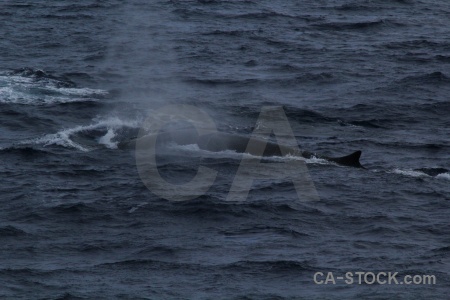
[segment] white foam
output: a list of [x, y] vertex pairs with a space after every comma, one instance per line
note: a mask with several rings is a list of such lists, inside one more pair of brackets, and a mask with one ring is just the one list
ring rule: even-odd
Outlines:
[[19, 93], [15, 92], [11, 87], [1, 87], [0, 90], [0, 102], [4, 103], [11, 102], [17, 102], [18, 100], [19, 99], [24, 97], [20, 97]]
[[32, 78], [22, 76], [2, 74], [0, 72], [0, 103], [11, 103], [27, 105], [43, 105], [67, 103], [92, 101], [96, 101], [96, 97], [108, 95], [107, 91], [99, 89], [81, 88], [72, 88], [58, 87], [58, 81], [53, 79], [38, 81]]
[[423, 177], [424, 178], [431, 178], [433, 177], [439, 179], [450, 180], [450, 174], [449, 172], [436, 175], [437, 176], [431, 176], [425, 173], [420, 171], [408, 170], [395, 169], [391, 171], [388, 173], [393, 173], [411, 177], [419, 178]]
[[48, 86], [47, 89], [56, 92], [66, 95], [73, 96], [86, 96], [84, 97], [91, 96], [104, 96], [108, 94], [108, 92], [104, 90], [99, 89], [81, 88], [61, 88]]
[[390, 172], [393, 173], [398, 174], [406, 176], [414, 177], [418, 178], [419, 177], [432, 177], [421, 171], [407, 170], [395, 169]]
[[172, 151], [177, 151], [183, 153], [188, 156], [195, 156], [195, 155], [204, 157], [215, 158], [223, 158], [240, 159], [242, 154], [234, 151], [230, 150], [215, 152], [204, 150], [199, 148], [197, 144], [179, 145], [175, 143], [171, 143], [167, 145], [167, 150]]
[[20, 76], [14, 75], [8, 75], [2, 74], [4, 75], [0, 75], [0, 82], [2, 82], [2, 81], [8, 84], [9, 83], [17, 83], [28, 84], [32, 84], [34, 80], [32, 79], [34, 78]]
[[145, 206], [149, 204], [147, 202], [143, 202], [135, 206], [128, 210], [128, 213], [132, 213], [139, 209], [140, 208]]
[[44, 147], [52, 145], [57, 145], [62, 146], [68, 148], [74, 148], [78, 150], [86, 152], [90, 150], [89, 149], [71, 140], [70, 137], [72, 130], [65, 130], [54, 134], [49, 134], [37, 139], [21, 142], [24, 144], [32, 143], [37, 144], [42, 144]]
[[[200, 154], [204, 157], [215, 158], [229, 158], [239, 160], [244, 157], [249, 158], [255, 158], [257, 159], [261, 157], [246, 153], [239, 153], [233, 150], [227, 150], [216, 152], [205, 150], [200, 149], [197, 144], [181, 145], [172, 144], [168, 147], [174, 150], [180, 150], [196, 154]], [[313, 157], [307, 159], [300, 156], [290, 155], [284, 156], [278, 156], [264, 157], [265, 160], [274, 161], [280, 161], [299, 160], [303, 161], [308, 164], [334, 165], [336, 164], [327, 160], [319, 158]]]
[[446, 173], [439, 174], [435, 177], [441, 179], [450, 180], [450, 173], [448, 172]]
[[123, 127], [138, 128], [139, 124], [136, 120], [122, 120], [117, 117], [111, 117], [106, 119], [100, 119], [94, 120], [95, 123], [89, 125], [79, 126], [67, 129], [65, 129], [53, 134], [47, 134], [42, 137], [21, 142], [21, 144], [40, 144], [44, 146], [57, 145], [69, 148], [73, 148], [85, 152], [93, 150], [92, 146], [83, 145], [72, 140], [71, 136], [81, 132], [102, 129], [108, 130], [106, 134], [98, 140], [98, 143], [112, 149], [117, 149], [117, 143], [112, 141], [116, 135], [115, 133], [118, 129]]
[[114, 129], [110, 128], [108, 128], [108, 130], [105, 136], [101, 137], [99, 140], [99, 144], [102, 144], [106, 146], [107, 148], [112, 149], [117, 149], [118, 145], [118, 142], [114, 142], [112, 141], [115, 136], [116, 136]]
[[304, 158], [300, 156], [288, 155], [287, 156], [283, 158], [287, 159], [298, 160], [302, 160], [306, 162], [307, 164], [311, 164], [330, 165], [336, 165], [335, 163], [322, 158], [318, 158], [314, 156], [313, 156], [310, 158]]

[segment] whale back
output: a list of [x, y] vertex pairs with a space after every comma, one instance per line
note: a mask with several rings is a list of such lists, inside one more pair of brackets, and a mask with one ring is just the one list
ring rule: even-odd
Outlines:
[[[261, 149], [263, 149], [262, 156], [281, 156], [289, 154], [294, 155], [300, 155], [306, 158], [313, 157], [311, 156], [322, 158], [336, 163], [340, 165], [355, 167], [360, 168], [364, 168], [360, 163], [361, 151], [357, 151], [349, 155], [335, 158], [320, 156], [314, 154], [306, 151], [302, 152], [296, 147], [292, 147], [284, 145], [280, 145], [268, 141], [252, 138], [252, 142], [249, 147], [250, 137], [225, 133], [217, 132], [207, 134], [199, 135], [197, 130], [187, 130], [162, 132], [157, 135], [156, 146], [171, 143], [175, 143], [179, 145], [197, 144], [200, 149], [215, 152], [230, 150], [240, 153], [248, 153], [254, 155], [261, 155]], [[123, 149], [130, 148], [134, 148], [138, 139], [145, 149], [147, 139], [150, 143], [155, 137], [155, 135], [148, 135], [119, 144], [119, 148]]]
[[232, 150], [238, 153], [246, 153], [258, 156], [262, 154], [263, 157], [276, 156], [282, 156], [288, 154], [294, 155], [299, 153], [298, 148], [281, 145], [269, 141], [238, 135], [217, 132], [206, 135], [200, 136], [198, 140], [198, 145], [200, 149], [216, 152], [228, 150]]

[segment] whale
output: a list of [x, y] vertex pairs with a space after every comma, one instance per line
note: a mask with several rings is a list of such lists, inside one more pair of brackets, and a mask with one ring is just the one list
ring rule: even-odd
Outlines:
[[450, 173], [450, 170], [443, 168], [416, 168], [418, 169], [414, 169], [414, 171], [419, 172], [421, 172], [429, 176], [435, 177], [436, 176], [447, 173]]
[[[359, 150], [345, 156], [339, 157], [331, 157], [322, 155], [312, 152], [299, 150], [299, 147], [294, 147], [247, 136], [216, 131], [200, 135], [196, 130], [183, 129], [185, 130], [176, 130], [161, 132], [157, 134], [150, 134], [119, 143], [118, 148], [123, 150], [130, 149], [135, 149], [137, 143], [145, 149], [146, 145], [150, 147], [152, 142], [156, 139], [156, 146], [165, 145], [169, 143], [180, 145], [197, 145], [200, 149], [213, 152], [218, 152], [230, 150], [240, 153], [245, 153], [259, 156], [261, 152], [260, 149], [264, 149], [262, 157], [281, 156], [289, 155], [308, 159], [313, 158], [323, 159], [344, 166], [359, 168], [365, 168], [360, 164], [360, 159], [362, 152]], [[251, 140], [252, 147], [248, 147]]]
[[[240, 153], [245, 153], [255, 155], [261, 155], [259, 149], [264, 149], [262, 157], [276, 157], [288, 155], [309, 159], [314, 158], [323, 159], [334, 163], [338, 165], [366, 169], [360, 162], [362, 151], [358, 150], [348, 155], [340, 157], [332, 157], [323, 155], [308, 151], [303, 151], [298, 147], [289, 146], [247, 136], [216, 131], [200, 135], [195, 129], [178, 129], [176, 130], [162, 131], [157, 134], [148, 133], [140, 137], [135, 137], [118, 143], [118, 148], [122, 150], [129, 150], [136, 149], [136, 144], [139, 143], [144, 150], [147, 146], [151, 147], [151, 143], [156, 139], [156, 147], [160, 147], [168, 144], [187, 145], [197, 145], [199, 149], [214, 152], [218, 152], [230, 150]], [[441, 174], [450, 173], [450, 170], [443, 168], [417, 168], [413, 171], [421, 172], [429, 176], [435, 177]], [[252, 147], [248, 147], [250, 141], [252, 141]]]

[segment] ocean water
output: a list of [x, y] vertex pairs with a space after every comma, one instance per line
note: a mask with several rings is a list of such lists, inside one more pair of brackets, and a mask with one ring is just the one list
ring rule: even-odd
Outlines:
[[[224, 1], [217, 0], [153, 1], [84, 0], [78, 1], [0, 1], [0, 282], [0, 299], [447, 299], [450, 288], [450, 173], [444, 171], [434, 177], [419, 169], [450, 169], [450, 3], [436, 0], [322, 1]], [[225, 200], [243, 156], [229, 151], [208, 154], [192, 145], [161, 156], [160, 173], [175, 183], [184, 183], [193, 177], [200, 163], [219, 172], [214, 186], [205, 194], [191, 201], [175, 202], [160, 198], [146, 188], [137, 171], [134, 151], [120, 149], [119, 144], [136, 136], [145, 119], [166, 105], [189, 104], [205, 110], [215, 121], [218, 130], [244, 135], [251, 135], [263, 106], [282, 106], [301, 148], [331, 156], [342, 156], [361, 149], [363, 169], [338, 166], [322, 160], [307, 160], [307, 168], [319, 195], [319, 201], [300, 201], [292, 183], [282, 179], [255, 182], [246, 201], [236, 203]], [[337, 276], [360, 271], [436, 276], [436, 285], [326, 284], [314, 284], [314, 274], [332, 272]]]

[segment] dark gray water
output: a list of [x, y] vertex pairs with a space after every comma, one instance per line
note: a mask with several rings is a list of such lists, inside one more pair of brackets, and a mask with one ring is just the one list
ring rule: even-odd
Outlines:
[[[0, 179], [1, 202], [0, 219], [0, 299], [441, 299], [447, 299], [450, 288], [450, 174], [445, 171], [435, 177], [414, 169], [450, 169], [450, 67], [450, 4], [446, 1], [421, 0], [375, 1], [126, 1], [4, 1], [0, 1]], [[118, 143], [136, 135], [144, 118], [165, 104], [191, 104], [208, 111], [221, 131], [250, 135], [263, 105], [282, 105], [302, 148], [337, 157], [361, 149], [363, 169], [341, 167], [319, 160], [306, 161], [321, 201], [300, 202], [291, 182], [280, 180], [256, 182], [245, 203], [227, 203], [226, 197], [242, 156], [228, 152], [207, 154], [202, 160], [193, 160], [206, 154], [195, 147], [179, 149], [178, 155], [167, 155], [160, 171], [173, 181], [186, 181], [186, 174], [195, 174], [197, 161], [220, 172], [214, 186], [198, 199], [178, 203], [159, 198], [146, 188], [138, 175], [133, 151], [116, 149]], [[331, 272], [340, 277], [346, 272], [399, 272], [399, 276], [433, 274], [437, 279], [437, 285], [314, 284], [314, 272]]]

